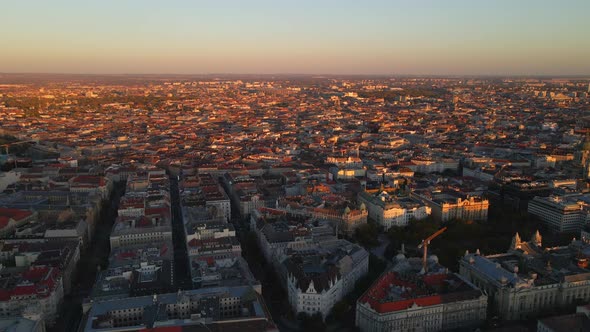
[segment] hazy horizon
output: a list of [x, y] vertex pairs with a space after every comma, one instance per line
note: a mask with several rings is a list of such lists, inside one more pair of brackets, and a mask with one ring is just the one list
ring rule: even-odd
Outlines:
[[82, 72], [78, 73], [58, 72], [0, 72], [0, 77], [17, 75], [28, 76], [33, 76], [37, 75], [44, 76], [85, 76], [108, 77], [117, 77], [121, 76], [138, 77], [142, 76], [167, 78], [174, 77], [205, 77], [209, 78], [214, 77], [225, 77], [230, 78], [251, 77], [291, 77], [332, 78], [353, 78], [357, 77], [378, 78], [447, 78], [453, 79], [470, 78], [510, 78], [521, 79], [532, 78], [573, 79], [590, 79], [590, 74], [574, 74], [570, 75], [550, 74], [366, 74], [362, 73], [354, 74], [309, 73], [222, 73], [151, 73], [147, 72], [143, 73], [90, 73]]
[[524, 0], [516, 2], [503, 0], [483, 2], [461, 0], [445, 1], [394, 1], [376, 0], [360, 3], [353, 1], [302, 1], [283, 3], [265, 0], [216, 2], [212, 1], [106, 1], [91, 3], [64, 0], [51, 2], [12, 2], [4, 4], [0, 22], [4, 50], [0, 54], [0, 72], [6, 73], [196, 75], [218, 74], [237, 75], [287, 75], [474, 76], [590, 76], [590, 41], [585, 35], [590, 29], [590, 20], [585, 16], [590, 10], [590, 2], [579, 0], [557, 2]]

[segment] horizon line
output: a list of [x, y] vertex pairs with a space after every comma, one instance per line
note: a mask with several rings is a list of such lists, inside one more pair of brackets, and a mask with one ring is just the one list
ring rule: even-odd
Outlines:
[[410, 74], [396, 74], [386, 73], [382, 74], [370, 73], [290, 73], [286, 72], [268, 73], [233, 73], [229, 72], [209, 73], [151, 73], [147, 72], [141, 73], [101, 73], [85, 72], [81, 73], [69, 72], [9, 72], [0, 71], [0, 75], [36, 75], [91, 76], [285, 76], [328, 77], [336, 77], [341, 76], [352, 77], [356, 76], [363, 77], [426, 77], [449, 78], [475, 78], [479, 77], [492, 78], [569, 78], [590, 79], [590, 73], [586, 74], [492, 74], [488, 73], [476, 74], [454, 74], [450, 73], [446, 74], [428, 74], [424, 73]]

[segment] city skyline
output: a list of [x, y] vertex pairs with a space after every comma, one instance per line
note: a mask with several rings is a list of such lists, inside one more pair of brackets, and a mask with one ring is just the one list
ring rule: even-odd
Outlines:
[[462, 1], [437, 2], [373, 1], [366, 3], [323, 1], [319, 4], [308, 1], [277, 4], [269, 1], [235, 2], [227, 3], [176, 1], [168, 3], [130, 1], [123, 3], [111, 1], [82, 5], [70, 0], [49, 3], [36, 3], [34, 12], [21, 3], [5, 4], [0, 25], [5, 46], [0, 58], [0, 72], [96, 74], [289, 74], [386, 75], [590, 75], [590, 64], [586, 60], [590, 54], [590, 44], [582, 34], [590, 29], [590, 24], [584, 17], [590, 5], [583, 1], [568, 1], [558, 4], [545, 1], [495, 1], [490, 3]]
[[504, 0], [302, 0], [38, 1], [4, 1], [0, 15], [0, 326], [0, 331], [58, 332], [167, 331], [313, 332], [540, 331], [590, 331], [590, 39], [589, 0]]
[[215, 331], [220, 329], [245, 332], [354, 331], [441, 331], [523, 327], [521, 331], [537, 331], [537, 326], [590, 326], [590, 94], [588, 79], [544, 77], [444, 77], [225, 75], [114, 75], [0, 74], [0, 327], [38, 332], [85, 331]]

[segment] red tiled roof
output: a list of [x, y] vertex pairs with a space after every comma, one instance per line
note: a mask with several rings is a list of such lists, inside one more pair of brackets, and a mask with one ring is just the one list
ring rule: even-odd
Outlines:
[[56, 279], [58, 278], [60, 271], [56, 268], [41, 266], [32, 266], [28, 270], [21, 273], [20, 276], [23, 281], [29, 283], [19, 285], [9, 290], [6, 289], [0, 290], [0, 301], [8, 301], [12, 296], [35, 295], [39, 297], [45, 297], [49, 296], [56, 286]]
[[10, 299], [11, 293], [9, 290], [1, 289], [0, 290], [0, 301], [8, 301]]
[[134, 258], [136, 256], [135, 253], [128, 251], [130, 252], [122, 252], [117, 255], [118, 260], [119, 259]]
[[4, 208], [0, 208], [0, 217], [6, 217], [14, 219], [16, 221], [23, 219], [32, 215], [32, 212], [25, 210], [16, 209]]
[[73, 183], [79, 184], [83, 183], [86, 184], [90, 184], [98, 186], [105, 186], [106, 183], [104, 178], [99, 176], [84, 175], [75, 176], [72, 180]]
[[20, 296], [34, 294], [36, 293], [36, 289], [35, 285], [28, 285], [24, 286], [18, 286], [13, 289], [11, 293], [11, 296]]
[[[422, 307], [435, 305], [449, 302], [466, 300], [472, 298], [476, 298], [482, 294], [477, 290], [461, 291], [453, 293], [443, 294], [435, 294], [429, 295], [425, 293], [421, 294], [416, 286], [415, 282], [406, 281], [399, 279], [397, 273], [390, 272], [383, 275], [363, 294], [359, 300], [362, 303], [368, 303], [376, 312], [383, 313], [408, 309], [415, 304]], [[392, 285], [401, 286], [413, 289], [413, 295], [406, 292], [402, 293], [399, 300], [383, 301], [388, 294], [389, 286]], [[426, 285], [433, 286], [439, 286], [450, 276], [446, 274], [425, 275], [422, 280]]]
[[164, 245], [160, 250], [160, 256], [162, 256], [168, 251], [168, 247], [165, 243]]
[[148, 216], [155, 215], [159, 215], [163, 217], [168, 217], [169, 215], [169, 209], [165, 207], [161, 207], [157, 208], [149, 208], [145, 210], [145, 215]]
[[144, 216], [143, 216], [138, 220], [137, 224], [139, 227], [143, 227], [152, 226], [152, 222], [147, 218]]
[[5, 227], [9, 225], [10, 218], [9, 218], [5, 216], [0, 216], [0, 229], [6, 228]]

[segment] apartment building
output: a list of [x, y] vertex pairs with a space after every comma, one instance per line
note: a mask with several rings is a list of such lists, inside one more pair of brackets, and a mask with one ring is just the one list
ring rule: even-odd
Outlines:
[[575, 194], [573, 195], [542, 197], [535, 197], [528, 203], [528, 212], [533, 215], [537, 216], [551, 231], [558, 233], [579, 233], [590, 220], [590, 195], [582, 194]]

